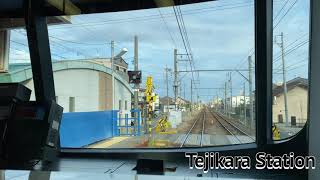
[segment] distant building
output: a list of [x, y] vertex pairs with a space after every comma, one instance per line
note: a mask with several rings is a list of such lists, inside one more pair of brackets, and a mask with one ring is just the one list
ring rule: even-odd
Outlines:
[[[240, 95], [238, 96], [233, 96], [232, 99], [232, 107], [236, 107], [241, 106], [239, 105], [246, 103], [244, 104], [249, 105], [250, 103], [250, 97], [248, 96]], [[226, 103], [230, 105], [230, 99], [229, 97], [229, 101]]]
[[177, 105], [180, 110], [184, 111], [188, 109], [190, 109], [191, 102], [181, 97], [177, 97]]
[[[127, 76], [128, 65], [125, 60], [121, 57], [119, 57], [115, 56], [113, 62], [114, 67], [113, 69], [126, 80], [128, 81], [128, 74]], [[112, 63], [110, 58], [95, 58], [90, 60], [84, 59], [87, 61], [91, 61], [95, 63], [100, 64], [111, 69], [111, 65]]]
[[218, 109], [222, 109], [223, 107], [223, 99], [219, 98], [220, 97], [215, 97], [210, 103], [210, 107]]
[[181, 97], [177, 97], [177, 105], [180, 106], [184, 106], [190, 104], [190, 101], [187, 100]]
[[[307, 120], [308, 108], [308, 80], [300, 77], [297, 77], [287, 82], [287, 91], [288, 109], [289, 123], [291, 123], [291, 119], [296, 119], [296, 123], [299, 124], [304, 124]], [[273, 122], [276, 123], [285, 123], [285, 111], [284, 98], [284, 94], [283, 85], [276, 85], [273, 89]]]
[[190, 101], [187, 100], [182, 98], [183, 97], [177, 97], [177, 101], [176, 105], [175, 102], [174, 98], [169, 97], [165, 96], [165, 97], [160, 98], [159, 106], [161, 111], [164, 112], [168, 112], [168, 110], [171, 111], [176, 109], [176, 106], [179, 107], [180, 110], [186, 110], [190, 105]]
[[[233, 113], [239, 113], [239, 108], [244, 108], [244, 105], [246, 105], [246, 109], [249, 109], [250, 103], [250, 98], [249, 96], [239, 95], [237, 96], [233, 96], [232, 98], [228, 97], [225, 103], [223, 99], [222, 99], [219, 101], [215, 100], [214, 103], [214, 107], [216, 107], [222, 109], [224, 108], [224, 104], [226, 103], [226, 108]], [[232, 101], [229, 100], [232, 99]]]
[[[99, 111], [115, 109], [116, 110], [120, 110], [124, 112], [131, 110], [131, 96], [133, 95], [133, 91], [124, 73], [120, 73], [120, 67], [123, 68], [122, 72], [125, 72], [127, 67], [116, 62], [115, 65], [114, 82], [112, 82], [112, 69], [104, 63], [102, 59], [99, 59], [99, 61], [90, 59], [91, 60], [80, 60], [58, 61], [52, 63], [56, 95], [56, 99], [59, 104], [64, 107], [64, 112], [76, 112]], [[30, 64], [23, 64], [9, 64], [9, 73], [0, 73], [0, 82], [20, 82], [32, 90], [31, 100], [35, 100], [32, 72]], [[113, 93], [113, 84], [114, 86], [114, 96]]]
[[175, 103], [173, 98], [165, 96], [165, 97], [160, 98], [159, 105], [161, 111], [163, 112], [167, 112], [175, 109]]

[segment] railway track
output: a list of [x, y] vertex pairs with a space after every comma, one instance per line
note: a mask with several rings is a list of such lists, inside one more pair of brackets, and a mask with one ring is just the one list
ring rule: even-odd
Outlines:
[[[192, 124], [193, 125], [189, 126], [188, 130], [181, 141], [180, 148], [185, 147], [200, 147], [204, 146], [204, 137], [210, 135], [217, 135], [217, 131], [218, 131], [218, 135], [230, 135], [234, 138], [234, 142], [241, 143], [246, 143], [251, 142], [247, 140], [250, 139], [254, 141], [255, 141], [255, 139], [225, 117], [217, 112], [213, 112], [207, 108], [204, 108], [199, 114], [198, 116]], [[215, 129], [209, 129], [214, 126], [215, 126]], [[247, 137], [248, 138], [243, 138], [243, 137]]]
[[200, 117], [198, 117], [194, 123], [193, 123], [191, 127], [188, 131], [183, 140], [180, 146], [180, 148], [185, 147], [187, 142], [192, 134], [199, 133], [199, 127], [200, 129], [200, 141], [199, 146], [202, 147], [203, 145], [203, 140], [205, 128], [206, 114], [206, 112], [204, 111], [200, 113]]
[[243, 142], [239, 137], [239, 135], [248, 137], [254, 141], [255, 141], [255, 139], [244, 131], [238, 127], [233, 123], [228, 120], [222, 115], [218, 113], [210, 111], [209, 111], [210, 113], [224, 129], [226, 131], [231, 135], [240, 143], [245, 143], [247, 142]]

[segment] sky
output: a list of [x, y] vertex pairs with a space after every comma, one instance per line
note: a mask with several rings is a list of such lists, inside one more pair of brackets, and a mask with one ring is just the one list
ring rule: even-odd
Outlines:
[[[123, 48], [127, 48], [128, 52], [123, 56], [129, 65], [129, 69], [133, 69], [134, 36], [137, 35], [139, 40], [139, 67], [142, 71], [143, 79], [141, 86], [145, 87], [145, 80], [148, 75], [152, 76], [154, 80], [155, 91], [161, 96], [166, 96], [165, 67], [173, 69], [173, 52], [176, 47], [179, 54], [185, 54], [185, 50], [174, 12], [172, 7], [144, 10], [71, 16], [71, 24], [55, 25], [49, 25], [49, 30], [51, 53], [53, 61], [110, 57], [111, 51], [111, 40], [115, 41], [115, 55]], [[221, 0], [180, 6], [193, 55], [195, 69], [248, 69], [248, 56], [251, 55], [254, 62], [254, 11], [253, 0]], [[300, 76], [308, 79], [308, 60], [309, 0], [274, 0], [274, 33], [275, 37], [274, 50], [274, 70], [273, 79], [274, 83], [282, 82], [282, 62], [279, 57], [281, 49], [279, 47], [280, 40], [278, 35], [282, 32], [284, 33], [284, 42], [285, 62], [287, 69], [287, 80]], [[12, 30], [11, 37], [10, 63], [30, 62], [29, 57], [26, 34], [24, 29]], [[200, 88], [223, 88], [227, 78], [227, 72], [201, 72], [194, 75], [194, 79], [200, 80], [193, 86]], [[240, 95], [245, 88], [248, 93], [248, 83], [238, 72], [231, 72], [232, 81], [227, 94], [231, 93], [230, 87], [232, 87], [232, 95]], [[194, 89], [193, 99], [207, 102], [217, 96], [222, 97], [224, 93], [222, 89]], [[191, 73], [179, 73], [181, 91], [179, 95], [190, 100], [191, 89], [190, 84], [192, 77]], [[190, 65], [184, 61], [179, 61], [178, 70], [190, 70]], [[169, 96], [173, 96], [173, 74], [169, 73]], [[244, 76], [248, 76], [248, 72], [243, 72]], [[177, 57], [182, 60], [187, 57]]]

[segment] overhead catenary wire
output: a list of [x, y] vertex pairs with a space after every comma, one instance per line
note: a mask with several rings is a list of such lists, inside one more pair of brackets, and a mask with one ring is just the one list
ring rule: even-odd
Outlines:
[[[72, 28], [77, 27], [88, 26], [92, 27], [101, 25], [118, 23], [133, 22], [149, 20], [157, 20], [161, 18], [161, 15], [157, 14], [151, 14], [153, 15], [148, 15], [132, 17], [115, 19], [105, 20], [106, 21], [91, 22], [74, 25], [75, 24], [69, 25], [64, 25], [50, 28], [51, 30], [56, 29]], [[254, 5], [253, 2], [248, 2], [242, 3], [244, 2], [240, 3], [234, 3], [226, 5], [215, 6], [211, 7], [207, 7], [189, 10], [183, 11], [185, 12], [181, 15], [191, 15], [200, 13], [205, 12], [212, 12], [226, 10], [249, 7]], [[167, 13], [162, 15], [162, 16], [167, 18], [170, 17], [174, 18], [176, 14], [172, 13]]]
[[171, 32], [169, 27], [164, 17], [163, 16], [163, 15], [160, 9], [158, 8], [157, 8], [163, 22], [167, 31], [174, 46], [176, 49], [177, 45], [176, 42], [173, 37], [172, 32]]
[[[194, 61], [193, 56], [192, 48], [191, 47], [189, 38], [186, 26], [185, 25], [184, 20], [180, 6], [178, 6], [178, 10], [180, 15], [180, 19], [182, 20], [182, 23], [185, 35], [187, 41], [186, 41], [187, 43], [190, 55], [190, 61], [191, 59], [190, 63], [191, 69], [195, 69]], [[199, 81], [199, 72], [197, 72], [197, 78]]]
[[193, 56], [189, 39], [187, 31], [185, 25], [183, 17], [181, 10], [179, 6], [177, 8], [174, 4], [174, 6], [172, 6], [175, 16], [175, 17], [179, 31], [182, 41], [184, 49], [190, 65], [192, 80], [191, 82], [193, 82], [195, 81], [193, 69], [194, 64], [193, 63]]

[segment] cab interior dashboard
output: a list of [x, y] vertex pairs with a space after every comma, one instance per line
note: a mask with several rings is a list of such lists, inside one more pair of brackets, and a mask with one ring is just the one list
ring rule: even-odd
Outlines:
[[[280, 156], [292, 152], [298, 156], [306, 156], [312, 153], [319, 158], [319, 147], [315, 141], [317, 134], [316, 129], [320, 127], [317, 118], [320, 114], [315, 107], [320, 101], [319, 91], [320, 85], [320, 76], [317, 70], [320, 65], [317, 59], [320, 55], [317, 51], [320, 46], [320, 10], [320, 2], [316, 0], [311, 0], [310, 24], [310, 62], [309, 69], [310, 77], [309, 82], [311, 86], [310, 91], [308, 116], [310, 120], [306, 123], [300, 132], [290, 138], [279, 141], [272, 140], [272, 59], [273, 38], [272, 25], [272, 1], [266, 0], [255, 0], [255, 28], [256, 90], [256, 100], [255, 115], [257, 119], [256, 126], [256, 138], [254, 143], [208, 147], [191, 147], [158, 149], [160, 148], [104, 149], [60, 148], [59, 141], [54, 142], [53, 151], [45, 151], [56, 157], [46, 161], [42, 161], [43, 156], [33, 164], [18, 161], [14, 158], [0, 161], [1, 169], [39, 170], [46, 171], [80, 171], [84, 170], [108, 173], [122, 173], [130, 171], [134, 168], [142, 174], [161, 174], [170, 175], [175, 173], [166, 171], [169, 167], [177, 167], [175, 175], [182, 175], [186, 172], [190, 172], [191, 176], [198, 176], [201, 172], [190, 170], [188, 166], [190, 162], [186, 157], [187, 153], [197, 152], [199, 156], [205, 157], [205, 152], [217, 152], [222, 156], [250, 156], [250, 169], [219, 170], [209, 168], [210, 176], [214, 177], [239, 178], [274, 179], [316, 179], [319, 168], [311, 173], [305, 169], [298, 170], [276, 169], [266, 169], [259, 170], [255, 168], [257, 161], [256, 157], [257, 153], [262, 152], [276, 156]], [[51, 58], [47, 50], [49, 46], [47, 26], [42, 18], [48, 16], [126, 11], [195, 3], [204, 2], [208, 0], [197, 1], [193, 0], [170, 0], [166, 1], [156, 0], [152, 1], [148, 0], [39, 0], [6, 0], [0, 2], [0, 18], [25, 18], [28, 34], [29, 48], [31, 53], [32, 71], [40, 77], [35, 79], [36, 97], [36, 104], [46, 104], [46, 115], [42, 117], [47, 120], [51, 118], [56, 119], [61, 119], [62, 108], [53, 102], [53, 106], [57, 108], [55, 117], [49, 115], [52, 111], [50, 102], [55, 99], [52, 78]], [[47, 131], [40, 132], [42, 138], [40, 143], [43, 147], [37, 144], [32, 151], [42, 151], [45, 143], [44, 136], [49, 136]], [[21, 146], [15, 146], [21, 148], [14, 153], [25, 153]], [[47, 46], [39, 48], [40, 45]]]

